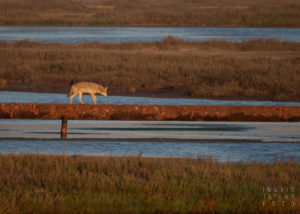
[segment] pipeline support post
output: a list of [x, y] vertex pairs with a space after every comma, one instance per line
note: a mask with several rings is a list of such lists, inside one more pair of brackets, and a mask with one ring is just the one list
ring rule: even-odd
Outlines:
[[67, 137], [67, 122], [68, 122], [67, 118], [63, 116], [62, 118], [61, 131], [61, 139], [66, 139]]

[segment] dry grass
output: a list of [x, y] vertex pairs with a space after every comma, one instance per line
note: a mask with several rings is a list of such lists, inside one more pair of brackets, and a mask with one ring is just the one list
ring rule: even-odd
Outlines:
[[7, 84], [7, 81], [4, 79], [0, 78], [0, 90], [5, 89]]
[[[42, 155], [16, 155], [12, 154], [0, 155], [0, 213], [111, 213], [296, 213], [300, 211], [300, 168], [298, 163], [293, 160], [286, 160], [282, 159], [271, 164], [255, 162], [249, 163], [236, 163], [228, 162], [221, 164], [211, 159], [167, 158], [117, 157], [101, 157]], [[273, 188], [286, 188], [281, 195], [289, 194], [288, 199], [284, 199], [287, 206], [281, 206], [279, 199], [275, 200], [277, 204], [274, 208], [268, 199], [263, 207], [264, 193], [268, 187]], [[295, 204], [294, 208], [290, 204], [293, 200]], [[294, 192], [289, 188], [294, 187]], [[294, 193], [294, 198], [289, 196]]]
[[206, 98], [255, 99], [290, 101], [300, 101], [300, 44], [291, 42], [281, 42], [274, 40], [261, 40], [238, 43], [212, 41], [202, 42], [186, 42], [169, 36], [160, 42], [139, 42], [115, 44], [101, 43], [61, 44], [46, 44], [35, 42], [24, 41], [13, 43], [0, 42], [0, 78], [7, 80], [7, 90], [59, 92], [66, 93], [72, 80], [76, 82], [81, 81], [93, 81], [109, 87], [109, 94], [122, 95], [126, 94], [139, 95], [150, 95], [161, 96], [165, 93], [169, 96], [186, 96]]
[[0, 0], [0, 25], [11, 25], [136, 25], [155, 26], [159, 25], [168, 26], [236, 26], [259, 27], [300, 27], [299, 21], [300, 17], [299, 13], [300, 5], [299, 0], [263, 0], [212, 0], [208, 1], [204, 0], [108, 0], [46, 0]]

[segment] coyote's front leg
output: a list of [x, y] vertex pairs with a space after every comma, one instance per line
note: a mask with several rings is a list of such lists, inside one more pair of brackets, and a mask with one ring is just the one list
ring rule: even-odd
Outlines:
[[76, 94], [72, 94], [69, 98], [70, 104], [72, 104], [72, 100], [75, 95], [76, 97]]

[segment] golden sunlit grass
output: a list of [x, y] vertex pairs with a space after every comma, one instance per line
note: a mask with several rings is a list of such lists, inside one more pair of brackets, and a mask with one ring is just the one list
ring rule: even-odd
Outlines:
[[0, 0], [0, 24], [3, 25], [118, 25], [171, 26], [236, 26], [259, 27], [300, 27], [299, 18], [300, 20], [299, 10], [300, 4], [298, 0], [228, 0], [133, 0], [63, 0], [65, 1], [57, 0]]
[[[119, 213], [269, 213], [296, 212], [300, 210], [299, 204], [300, 184], [300, 166], [296, 161], [282, 159], [270, 164], [257, 162], [245, 163], [241, 162], [237, 163], [227, 162], [222, 164], [212, 159], [170, 158], [116, 157], [105, 156], [99, 157], [56, 155], [22, 155], [8, 154], [0, 156], [0, 213]], [[264, 195], [267, 187], [284, 187], [286, 192], [291, 194], [292, 190], [295, 197], [286, 199], [286, 206], [279, 206], [273, 207], [268, 200], [263, 207]], [[289, 204], [293, 201], [295, 203], [294, 208]]]
[[44, 43], [25, 41], [13, 43], [0, 42], [0, 78], [6, 81], [6, 90], [13, 90], [48, 92], [58, 92], [67, 93], [71, 81], [91, 81], [99, 83], [109, 88], [108, 94], [123, 95], [121, 94], [161, 96], [163, 93], [169, 96], [232, 99], [258, 99], [282, 101], [300, 101], [300, 44], [296, 42], [282, 42], [270, 39], [236, 43], [222, 41], [188, 42], [172, 37], [167, 37], [161, 42], [133, 42], [117, 44], [103, 43], [98, 42], [70, 44]]

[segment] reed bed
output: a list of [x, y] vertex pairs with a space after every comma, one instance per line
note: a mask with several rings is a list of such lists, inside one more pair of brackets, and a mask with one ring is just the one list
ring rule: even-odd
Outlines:
[[[284, 155], [280, 160], [276, 160], [272, 163], [252, 162], [241, 162], [235, 163], [228, 161], [222, 164], [211, 158], [145, 158], [141, 156], [131, 156], [115, 157], [109, 156], [95, 157], [75, 155], [71, 156], [66, 155], [18, 154], [0, 154], [0, 213], [113, 213], [296, 213], [300, 211], [300, 168], [298, 163], [292, 159], [285, 159]], [[275, 207], [270, 203], [276, 201]], [[279, 191], [274, 193], [276, 187]], [[286, 202], [282, 206], [282, 200]], [[270, 193], [272, 198], [268, 199]]]
[[296, 42], [282, 42], [270, 39], [235, 43], [222, 41], [190, 42], [169, 36], [162, 41], [156, 42], [134, 42], [115, 44], [95, 42], [91, 43], [64, 44], [23, 41], [12, 43], [0, 42], [0, 78], [4, 82], [5, 90], [67, 93], [71, 82], [86, 81], [93, 81], [108, 87], [108, 95], [156, 96], [189, 97], [227, 99], [247, 99], [285, 101], [300, 101], [300, 45]]
[[202, 0], [121, 0], [66, 0], [62, 1], [58, 0], [25, 0], [0, 0], [0, 25], [103, 25], [141, 26], [228, 26], [265, 27], [300, 27], [299, 18], [300, 20], [299, 10], [300, 4], [298, 0], [263, 0], [212, 0], [208, 1]]

